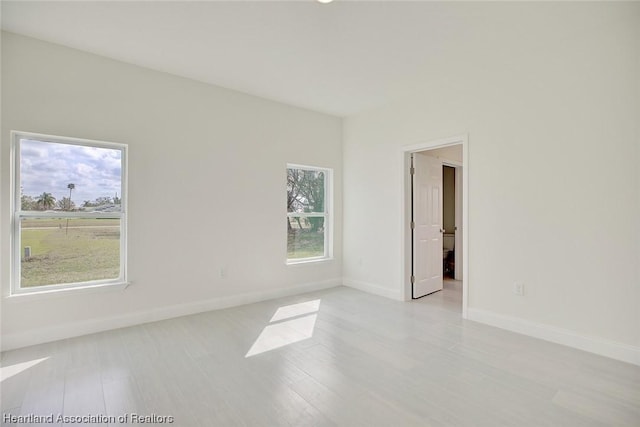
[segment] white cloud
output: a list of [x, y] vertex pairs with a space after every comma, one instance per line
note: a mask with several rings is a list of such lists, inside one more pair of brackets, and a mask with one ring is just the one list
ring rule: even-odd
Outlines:
[[120, 171], [121, 163], [119, 150], [93, 147], [80, 146], [31, 140], [22, 140], [20, 147], [21, 186], [25, 195], [36, 196], [45, 192], [52, 193], [58, 200], [69, 195], [68, 184], [72, 183], [76, 186], [72, 193], [72, 199], [77, 205], [81, 205], [84, 200], [94, 200], [98, 197], [121, 195], [121, 180]]

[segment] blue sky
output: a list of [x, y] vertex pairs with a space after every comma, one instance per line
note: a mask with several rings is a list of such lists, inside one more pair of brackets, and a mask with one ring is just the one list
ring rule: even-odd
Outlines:
[[81, 206], [85, 200], [94, 200], [98, 197], [113, 197], [116, 193], [121, 196], [121, 150], [36, 141], [23, 139], [20, 143], [20, 171], [23, 194], [35, 197], [45, 192], [51, 193], [58, 200], [69, 196], [68, 184], [72, 183], [76, 185], [71, 197], [76, 206]]

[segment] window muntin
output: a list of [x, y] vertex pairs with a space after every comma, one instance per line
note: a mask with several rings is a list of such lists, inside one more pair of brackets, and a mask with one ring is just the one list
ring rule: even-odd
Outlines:
[[120, 144], [18, 132], [12, 132], [15, 178], [14, 216], [12, 293], [24, 293], [66, 288], [122, 283], [126, 281], [126, 145]]
[[330, 169], [296, 165], [288, 165], [287, 170], [287, 262], [292, 263], [330, 258], [331, 254], [330, 223], [330, 188], [332, 171]]

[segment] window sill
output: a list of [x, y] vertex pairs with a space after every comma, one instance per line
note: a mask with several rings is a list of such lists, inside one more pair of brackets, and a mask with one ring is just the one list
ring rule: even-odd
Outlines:
[[34, 291], [24, 291], [6, 296], [3, 298], [5, 302], [15, 303], [28, 302], [59, 297], [83, 294], [97, 293], [124, 290], [129, 286], [130, 282], [118, 282], [112, 283], [82, 286]]
[[287, 260], [286, 263], [287, 266], [291, 266], [308, 264], [312, 264], [323, 263], [333, 261], [333, 257], [324, 257], [320, 258], [306, 258], [298, 260]]

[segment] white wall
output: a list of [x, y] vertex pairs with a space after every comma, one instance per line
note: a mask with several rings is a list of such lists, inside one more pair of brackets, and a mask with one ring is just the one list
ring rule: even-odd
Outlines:
[[[393, 89], [396, 98], [385, 107], [348, 118], [344, 125], [345, 208], [344, 213], [344, 278], [346, 283], [398, 298], [401, 294], [401, 226], [402, 190], [400, 153], [402, 146], [469, 133], [469, 317], [640, 364], [640, 291], [639, 256], [640, 180], [638, 176], [640, 137], [640, 4], [483, 3], [465, 6], [464, 13], [455, 15], [459, 38], [448, 40], [438, 56], [431, 58], [420, 75]], [[513, 281], [525, 282], [526, 294], [518, 297], [512, 293]]]
[[[199, 310], [340, 284], [342, 256], [341, 242], [342, 158], [341, 119], [300, 109], [24, 37], [3, 32], [2, 51], [1, 241], [2, 331], [4, 348]], [[123, 291], [69, 295], [50, 298], [5, 298], [9, 291], [10, 180], [9, 165], [9, 130], [14, 130], [129, 143], [129, 241], [128, 264], [132, 285]], [[335, 186], [335, 234], [334, 261], [286, 267], [286, 162], [334, 168]], [[227, 268], [227, 278], [220, 278], [220, 267]]]

